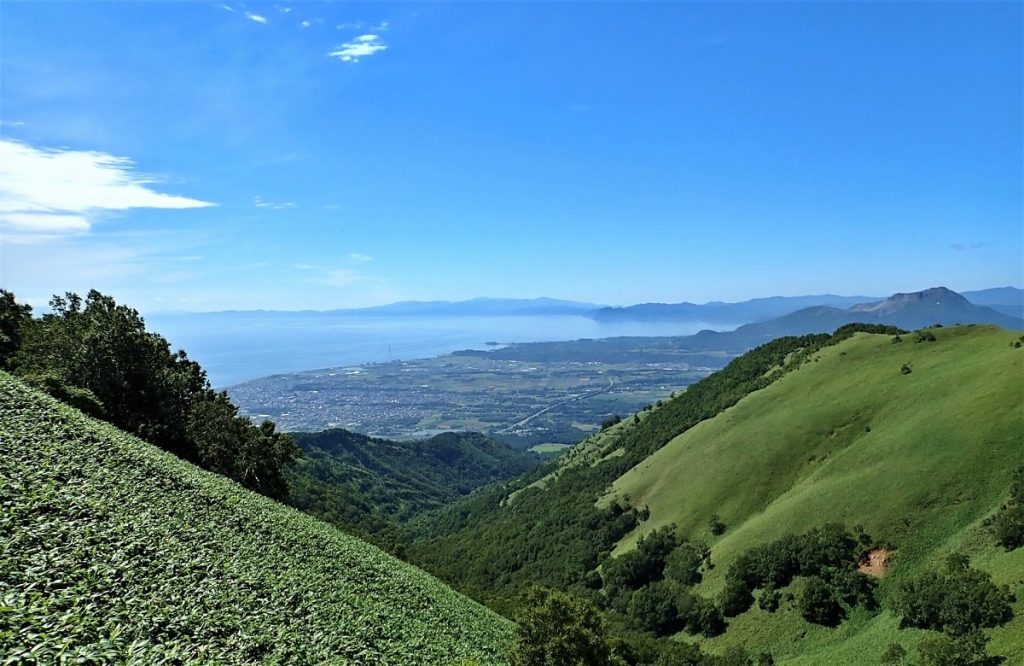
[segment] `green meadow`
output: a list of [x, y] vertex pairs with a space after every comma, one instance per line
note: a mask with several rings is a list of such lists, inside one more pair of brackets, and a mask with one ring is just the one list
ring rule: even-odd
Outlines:
[[[640, 536], [672, 523], [683, 537], [705, 540], [711, 545], [713, 566], [698, 591], [712, 597], [721, 589], [729, 562], [754, 546], [831, 521], [863, 526], [876, 540], [894, 549], [879, 592], [883, 599], [895, 581], [934, 567], [949, 553], [966, 552], [977, 566], [1017, 592], [1016, 617], [1009, 625], [992, 631], [991, 653], [1007, 656], [1011, 663], [1024, 663], [1024, 551], [1003, 552], [980, 526], [1007, 496], [1013, 470], [1024, 463], [1024, 350], [1012, 346], [1019, 335], [990, 325], [930, 329], [936, 340], [917, 342], [913, 332], [895, 343], [892, 336], [860, 333], [846, 341], [819, 351], [801, 367], [714, 417], [684, 432], [615, 481], [602, 503], [625, 499], [634, 506], [648, 506], [651, 516], [617, 545], [616, 554], [629, 550]], [[771, 650], [781, 664], [876, 664], [889, 642], [915, 643], [923, 632], [897, 630], [897, 620], [886, 611], [879, 615], [857, 614], [836, 629], [810, 625], [784, 603], [781, 611], [770, 614], [755, 607], [731, 621], [726, 634], [702, 643], [712, 653], [736, 643]], [[719, 538], [710, 534], [709, 519], [717, 513], [728, 528]]]

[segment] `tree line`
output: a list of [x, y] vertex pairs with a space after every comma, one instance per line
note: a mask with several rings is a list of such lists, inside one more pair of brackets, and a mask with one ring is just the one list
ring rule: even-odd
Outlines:
[[148, 331], [138, 312], [93, 289], [83, 298], [74, 292], [52, 297], [48, 312], [35, 318], [29, 305], [18, 302], [12, 292], [0, 289], [0, 370], [11, 372], [25, 382], [81, 410], [195, 464], [229, 477], [253, 491], [284, 501], [289, 495], [284, 469], [301, 455], [299, 448], [269, 420], [257, 425], [241, 415], [226, 393], [213, 390], [202, 367], [183, 351], [173, 352], [166, 338]]

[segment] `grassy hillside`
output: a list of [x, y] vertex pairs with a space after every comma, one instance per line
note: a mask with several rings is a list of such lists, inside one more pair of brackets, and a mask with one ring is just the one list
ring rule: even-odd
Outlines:
[[[620, 542], [616, 552], [626, 551], [643, 535], [662, 525], [675, 524], [682, 536], [709, 540], [715, 565], [699, 591], [712, 596], [720, 590], [727, 565], [746, 549], [832, 520], [863, 525], [873, 537], [894, 546], [890, 572], [880, 591], [883, 597], [897, 579], [934, 567], [943, 556], [957, 550], [969, 553], [975, 565], [991, 572], [998, 583], [1009, 583], [1018, 596], [1015, 621], [993, 632], [992, 652], [1009, 656], [1012, 663], [1024, 663], [1024, 548], [1007, 554], [995, 546], [978, 525], [1006, 497], [1013, 469], [1024, 462], [1024, 349], [1012, 347], [1019, 334], [988, 326], [932, 329], [936, 340], [917, 342], [911, 333], [895, 344], [888, 335], [858, 334], [845, 342], [817, 351], [813, 360], [716, 416], [684, 432], [615, 481], [604, 503], [627, 497], [632, 505], [649, 507], [651, 517]], [[889, 614], [857, 616], [836, 630], [809, 625], [793, 610], [770, 614], [756, 608], [735, 619], [726, 634], [706, 643], [714, 651], [736, 642], [772, 649], [783, 663], [876, 664], [890, 640], [915, 641], [913, 633], [896, 631], [896, 620]], [[711, 536], [707, 521], [717, 512], [729, 529], [720, 537]]]
[[9, 663], [85, 663], [270, 663], [449, 664], [471, 659], [488, 664], [502, 663], [512, 637], [512, 625], [417, 569], [323, 523], [246, 490], [220, 476], [207, 473], [28, 388], [0, 372], [0, 650]]
[[641, 515], [618, 504], [599, 508], [594, 504], [610, 484], [678, 434], [741, 400], [744, 396], [766, 386], [800, 363], [811, 350], [832, 342], [833, 336], [822, 335], [775, 340], [732, 361], [727, 367], [688, 388], [684, 393], [641, 415], [633, 416], [588, 439], [581, 447], [501, 487], [493, 487], [447, 509], [424, 517], [414, 524], [414, 538], [409, 551], [412, 559], [452, 584], [507, 611], [509, 599], [534, 582], [562, 589], [580, 585], [597, 573], [596, 569], [622, 535], [630, 531]]

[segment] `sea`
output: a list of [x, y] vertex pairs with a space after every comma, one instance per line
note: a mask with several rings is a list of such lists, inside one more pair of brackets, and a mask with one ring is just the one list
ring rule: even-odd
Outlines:
[[216, 313], [152, 314], [145, 317], [147, 328], [169, 340], [173, 350], [183, 349], [204, 367], [214, 388], [222, 389], [260, 377], [309, 370], [434, 357], [465, 349], [479, 350], [514, 343], [592, 339], [622, 336], [687, 336], [704, 329], [729, 330], [731, 326], [701, 322], [600, 322], [578, 315], [402, 317], [363, 316], [314, 312], [220, 312]]

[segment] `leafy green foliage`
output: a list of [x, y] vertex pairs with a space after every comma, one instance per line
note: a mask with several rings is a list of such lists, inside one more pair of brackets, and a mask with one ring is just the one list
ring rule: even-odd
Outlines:
[[1011, 484], [1010, 501], [1002, 507], [989, 523], [991, 531], [999, 544], [1008, 550], [1013, 550], [1024, 545], [1024, 465], [1016, 470]]
[[528, 591], [515, 619], [519, 626], [517, 643], [513, 652], [512, 663], [516, 666], [609, 666], [625, 663], [614, 655], [606, 622], [598, 609], [584, 600], [574, 598], [564, 593], [535, 587]]
[[676, 605], [678, 616], [687, 631], [693, 634], [701, 634], [707, 637], [712, 637], [720, 634], [726, 630], [726, 622], [721, 609], [712, 601], [693, 593], [685, 589], [677, 590], [676, 597]]
[[108, 663], [155, 664], [394, 664], [453, 663], [504, 664], [514, 639], [513, 625], [420, 571], [328, 525], [186, 463], [29, 388], [0, 371], [0, 652], [9, 664]]
[[71, 293], [51, 299], [51, 312], [36, 320], [26, 319], [27, 311], [18, 307], [9, 293], [0, 294], [0, 347], [8, 349], [17, 341], [17, 351], [9, 361], [19, 375], [59, 399], [181, 457], [228, 476], [246, 487], [279, 499], [288, 496], [282, 469], [300, 454], [289, 438], [277, 432], [270, 421], [257, 427], [241, 416], [225, 394], [213, 391], [202, 368], [182, 351], [172, 354], [165, 338], [147, 331], [139, 313], [94, 290], [85, 299]]
[[841, 622], [845, 614], [843, 609], [835, 598], [832, 591], [827, 583], [817, 576], [813, 576], [808, 579], [798, 601], [798, 608], [803, 618], [809, 622], [826, 626], [835, 626]]
[[881, 664], [892, 665], [904, 664], [907, 656], [907, 651], [901, 644], [893, 642], [889, 645], [883, 654], [881, 660]]
[[10, 369], [15, 354], [20, 347], [23, 328], [31, 322], [31, 306], [17, 303], [14, 294], [4, 289], [0, 289], [0, 370]]
[[[865, 576], [854, 571], [863, 545], [840, 524], [831, 523], [798, 535], [790, 535], [747, 551], [740, 555], [729, 568], [721, 599], [723, 612], [728, 616], [735, 616], [750, 608], [754, 600], [754, 590], [760, 587], [778, 588], [789, 584], [798, 576], [812, 577], [806, 589], [811, 589], [810, 595], [801, 598], [801, 609], [805, 618], [814, 617], [817, 624], [833, 624], [842, 619], [842, 613], [836, 611], [842, 598], [853, 607], [861, 603], [869, 608], [874, 605], [872, 585]], [[820, 576], [829, 579], [826, 586]], [[827, 590], [828, 601], [823, 598], [825, 594], [822, 590]]]
[[641, 630], [649, 631], [659, 636], [668, 635], [676, 632], [683, 628], [687, 623], [680, 620], [675, 598], [675, 594], [671, 585], [663, 580], [655, 583], [648, 584], [631, 595], [628, 607], [628, 614]]
[[988, 666], [1003, 663], [1001, 659], [989, 657], [986, 650], [989, 639], [980, 631], [974, 631], [962, 636], [953, 637], [942, 635], [927, 638], [921, 642], [918, 649], [920, 657], [919, 666]]
[[445, 433], [423, 441], [399, 442], [370, 437], [340, 429], [333, 429], [317, 433], [296, 433], [292, 436], [303, 451], [303, 457], [288, 469], [287, 475], [291, 491], [290, 503], [300, 509], [335, 524], [396, 554], [404, 553], [405, 543], [403, 524], [424, 512], [440, 508], [489, 484], [510, 479], [536, 466], [541, 458], [476, 433]]
[[999, 587], [993, 583], [989, 574], [969, 567], [965, 558], [955, 556], [950, 559], [945, 573], [929, 571], [904, 582], [897, 588], [892, 604], [893, 611], [901, 616], [902, 626], [939, 630], [956, 637], [966, 636], [979, 629], [996, 627], [1009, 621], [1013, 616], [1012, 604], [1015, 599], [1007, 587]]
[[669, 526], [653, 532], [641, 539], [636, 549], [616, 558], [606, 561], [603, 567], [604, 588], [609, 591], [625, 588], [635, 590], [640, 588], [663, 577], [667, 558], [678, 547], [674, 528]]
[[701, 568], [709, 562], [710, 556], [710, 550], [705, 543], [684, 541], [670, 553], [665, 562], [664, 577], [682, 586], [692, 586], [700, 583], [702, 579]]

